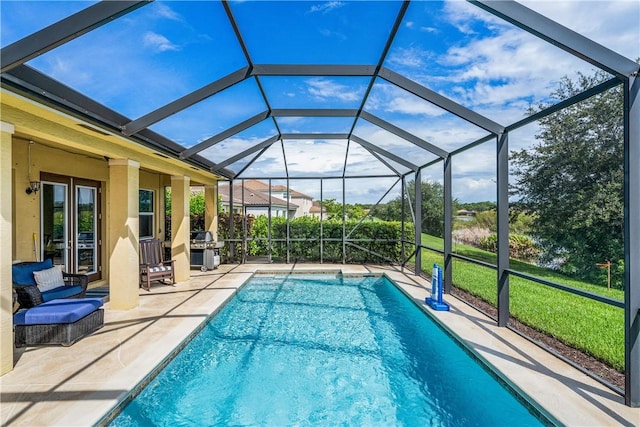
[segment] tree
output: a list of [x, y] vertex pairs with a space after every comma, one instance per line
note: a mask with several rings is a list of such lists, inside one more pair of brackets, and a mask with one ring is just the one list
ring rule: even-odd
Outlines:
[[[513, 171], [516, 181], [513, 190], [527, 210], [533, 214], [532, 233], [538, 240], [545, 254], [545, 259], [559, 265], [560, 271], [596, 282], [602, 273], [595, 264], [609, 260], [618, 265], [623, 256], [623, 96], [619, 86], [539, 120], [540, 128], [536, 138], [539, 142], [534, 147], [513, 153]], [[552, 101], [530, 111], [542, 110], [556, 101], [569, 98], [610, 78], [605, 72], [598, 72], [591, 76], [580, 74], [576, 82], [564, 77], [551, 96]]]
[[[421, 183], [421, 192], [422, 204], [421, 217], [422, 215], [421, 228], [422, 232], [439, 237], [443, 237], [444, 231], [444, 189], [441, 183], [425, 181]], [[371, 214], [377, 218], [388, 221], [399, 221], [401, 218], [402, 197], [400, 196], [385, 205], [379, 205], [372, 209]], [[415, 181], [410, 181], [407, 186], [407, 193], [411, 202], [411, 206], [415, 206]], [[411, 221], [411, 215], [408, 204], [405, 211]], [[457, 201], [452, 202], [457, 204]]]
[[342, 204], [338, 203], [335, 199], [324, 199], [321, 204], [329, 220], [334, 219], [342, 219], [343, 211]]

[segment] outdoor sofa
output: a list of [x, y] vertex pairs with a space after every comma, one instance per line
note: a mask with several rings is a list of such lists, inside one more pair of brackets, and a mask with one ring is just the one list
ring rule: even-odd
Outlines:
[[65, 273], [52, 266], [51, 259], [43, 262], [27, 262], [12, 265], [13, 283], [19, 306], [13, 317], [15, 340], [16, 347], [51, 344], [71, 345], [79, 339], [102, 327], [104, 323], [103, 299], [99, 298], [85, 298], [88, 279], [87, 275]]

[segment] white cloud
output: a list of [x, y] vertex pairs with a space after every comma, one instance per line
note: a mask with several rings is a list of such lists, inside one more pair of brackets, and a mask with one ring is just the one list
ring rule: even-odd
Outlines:
[[357, 101], [363, 98], [364, 89], [360, 87], [355, 87], [340, 84], [334, 81], [324, 78], [314, 78], [306, 81], [308, 93], [321, 100], [336, 99], [342, 101]]
[[549, 94], [553, 85], [565, 75], [572, 77], [578, 71], [589, 73], [592, 66], [528, 34], [518, 30], [508, 30], [496, 36], [478, 39], [462, 46], [456, 46], [449, 49], [446, 56], [441, 59], [441, 63], [458, 70], [450, 77], [453, 82], [460, 82], [453, 87], [466, 87], [472, 89], [467, 91], [464, 104], [474, 106], [480, 104], [502, 104], [517, 100], [523, 97], [546, 98]]
[[165, 3], [158, 2], [153, 11], [157, 17], [180, 22], [185, 22], [182, 16], [173, 10]]
[[151, 31], [147, 31], [143, 36], [143, 43], [145, 47], [149, 47], [157, 51], [163, 52], [166, 51], [175, 51], [180, 50], [178, 46], [172, 43], [164, 36]]
[[455, 179], [454, 177], [452, 184], [452, 196], [462, 202], [469, 202], [492, 201], [496, 201], [496, 184], [490, 179], [483, 178], [465, 177], [466, 178]]
[[499, 18], [486, 12], [470, 3], [456, 0], [446, 0], [443, 10], [446, 19], [462, 33], [471, 35], [478, 33], [472, 26], [479, 20], [484, 21], [486, 25], [492, 28], [505, 25], [505, 22]]
[[347, 40], [347, 36], [340, 32], [330, 30], [325, 28], [326, 29], [321, 29], [319, 30], [320, 34], [324, 36], [325, 37], [333, 37], [343, 41]]
[[325, 14], [342, 7], [345, 6], [345, 2], [339, 1], [332, 1], [312, 6], [308, 11], [308, 13], [321, 13]]
[[636, 0], [608, 1], [566, 1], [558, 2], [525, 0], [520, 2], [527, 7], [563, 25], [630, 59], [634, 60], [640, 56], [640, 3]]
[[284, 143], [289, 172], [295, 175], [322, 175], [326, 174], [335, 176], [339, 176], [343, 168], [346, 151], [346, 140], [340, 140], [316, 141], [314, 140], [288, 140]]
[[411, 46], [406, 48], [402, 47], [396, 49], [392, 51], [387, 61], [392, 65], [403, 67], [420, 68], [425, 67], [428, 60], [432, 60], [434, 56], [433, 53], [415, 46]]
[[435, 117], [444, 114], [444, 110], [441, 109], [426, 101], [411, 95], [407, 95], [403, 96], [397, 96], [390, 99], [386, 105], [385, 111], [414, 115], [423, 115]]
[[431, 103], [401, 89], [393, 85], [377, 83], [367, 101], [366, 106], [366, 110], [370, 112], [380, 111], [390, 113], [404, 114], [414, 116], [419, 115], [423, 115], [431, 117], [436, 117], [445, 113], [445, 111]]
[[[391, 57], [406, 76], [502, 124], [508, 124], [523, 117], [529, 105], [545, 101], [564, 75], [574, 79], [578, 72], [591, 74], [595, 67], [541, 39], [526, 32], [467, 2], [450, 1], [445, 3], [444, 11], [447, 22], [455, 26], [463, 33], [457, 42], [449, 47], [445, 54], [429, 60], [426, 65], [411, 68], [419, 63], [418, 59], [411, 63], [410, 49], [398, 47], [391, 52]], [[640, 56], [640, 19], [640, 2], [623, 0], [614, 2], [593, 1], [589, 2], [571, 1], [550, 2], [542, 1], [527, 1], [526, 5], [632, 59]]]

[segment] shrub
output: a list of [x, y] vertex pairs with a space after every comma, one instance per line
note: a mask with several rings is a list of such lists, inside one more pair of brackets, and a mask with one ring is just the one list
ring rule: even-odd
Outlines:
[[[354, 244], [367, 250], [360, 249], [351, 245], [347, 245], [346, 256], [346, 263], [384, 262], [385, 260], [393, 262], [400, 262], [401, 254], [401, 239], [402, 235], [401, 222], [389, 221], [369, 221], [361, 222], [348, 219], [345, 224], [346, 233]], [[301, 217], [290, 220], [288, 224], [290, 241], [289, 248], [289, 254], [292, 260], [305, 261], [320, 261], [320, 237], [322, 234], [322, 260], [328, 262], [342, 262], [342, 245], [343, 225], [341, 220], [328, 220], [321, 223], [319, 219], [308, 217]], [[280, 217], [271, 219], [272, 259], [277, 260], [285, 260], [287, 253], [286, 241], [287, 235], [287, 220]], [[249, 255], [267, 254], [268, 219], [265, 215], [256, 219], [250, 236]], [[410, 231], [411, 224], [404, 224]], [[407, 237], [412, 237], [409, 231]]]
[[[531, 261], [536, 259], [540, 252], [538, 248], [530, 237], [517, 234], [509, 234], [509, 253], [510, 257], [527, 261]], [[478, 247], [485, 250], [495, 253], [497, 252], [497, 234], [492, 234], [480, 239]]]

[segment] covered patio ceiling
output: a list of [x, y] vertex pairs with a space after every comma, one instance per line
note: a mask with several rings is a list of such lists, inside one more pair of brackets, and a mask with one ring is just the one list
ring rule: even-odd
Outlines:
[[[189, 2], [110, 1], [106, 2], [3, 2], [2, 87], [48, 104], [225, 179], [254, 178], [404, 176], [535, 121], [539, 116], [528, 116], [528, 106], [549, 102], [549, 91], [562, 76], [546, 64], [560, 64], [563, 71], [589, 72], [595, 67], [612, 74], [609, 81], [576, 98], [562, 101], [543, 115], [618, 84], [638, 70], [637, 63], [515, 2], [356, 1], [350, 2], [195, 1]], [[496, 48], [502, 56], [490, 53]]]

